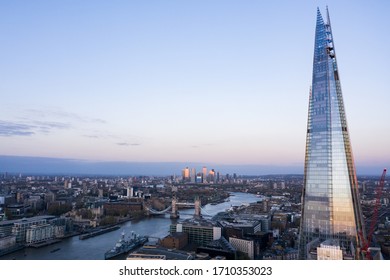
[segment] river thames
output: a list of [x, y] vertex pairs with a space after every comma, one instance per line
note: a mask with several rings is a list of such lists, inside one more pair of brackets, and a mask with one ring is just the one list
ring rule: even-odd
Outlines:
[[[81, 240], [76, 236], [66, 239], [59, 243], [40, 248], [29, 248], [10, 254], [0, 257], [0, 260], [8, 260], [12, 259], [19, 260], [99, 260], [104, 259], [104, 253], [114, 246], [123, 231], [129, 236], [132, 231], [137, 234], [142, 235], [146, 235], [159, 238], [165, 237], [169, 232], [169, 227], [172, 223], [176, 223], [178, 220], [171, 220], [168, 215], [145, 218], [140, 220], [130, 221], [122, 224], [120, 229], [85, 240]], [[212, 215], [222, 212], [228, 209], [232, 206], [238, 206], [258, 201], [262, 199], [255, 195], [246, 193], [232, 193], [228, 201], [214, 205], [208, 204], [203, 207], [205, 213]], [[178, 221], [190, 218], [194, 213], [194, 209], [180, 209], [181, 218]], [[158, 240], [151, 238], [150, 241]]]

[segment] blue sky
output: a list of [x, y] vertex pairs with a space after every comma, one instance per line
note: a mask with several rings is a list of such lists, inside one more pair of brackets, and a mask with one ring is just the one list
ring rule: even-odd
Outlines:
[[245, 165], [302, 166], [304, 158], [309, 90], [311, 79], [315, 23], [317, 5], [325, 15], [325, 6], [329, 7], [347, 117], [356, 166], [385, 166], [390, 160], [389, 102], [390, 98], [389, 72], [390, 56], [389, 17], [390, 1], [303, 1], [0, 1], [0, 8], [0, 155], [64, 158], [98, 161], [165, 162], [198, 162], [216, 164]]

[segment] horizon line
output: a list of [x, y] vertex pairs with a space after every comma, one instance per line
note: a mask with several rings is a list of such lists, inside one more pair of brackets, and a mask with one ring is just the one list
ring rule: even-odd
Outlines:
[[[209, 170], [213, 169], [221, 174], [238, 174], [242, 176], [271, 176], [304, 175], [303, 163], [283, 164], [262, 164], [258, 163], [246, 164], [248, 163], [240, 164], [203, 162], [159, 161], [157, 162], [127, 161], [113, 161], [91, 160], [65, 158], [24, 156], [0, 155], [0, 172], [5, 172], [15, 174], [58, 174], [90, 175], [127, 176], [161, 176], [180, 175], [182, 170], [187, 167], [193, 168], [194, 167], [204, 166]], [[384, 169], [379, 164], [361, 165], [357, 166], [359, 176], [379, 176]]]

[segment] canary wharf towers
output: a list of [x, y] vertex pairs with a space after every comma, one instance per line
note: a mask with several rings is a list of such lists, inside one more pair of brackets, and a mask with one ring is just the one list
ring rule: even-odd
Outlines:
[[359, 246], [360, 236], [364, 236], [356, 175], [345, 114], [332, 30], [328, 10], [326, 22], [325, 22], [318, 8], [315, 37], [312, 84], [309, 100], [309, 105], [305, 159], [303, 199], [299, 246], [300, 259], [356, 259], [360, 257]]

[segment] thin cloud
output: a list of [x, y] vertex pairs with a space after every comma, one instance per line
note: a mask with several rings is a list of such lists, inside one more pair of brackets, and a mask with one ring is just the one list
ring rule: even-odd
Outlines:
[[97, 135], [81, 135], [84, 137], [88, 138], [97, 139], [102, 138]]
[[74, 113], [68, 112], [61, 110], [45, 110], [29, 109], [24, 111], [24, 112], [28, 113], [29, 117], [32, 115], [36, 117], [43, 118], [50, 118], [65, 119], [77, 121], [85, 123], [95, 123], [102, 124], [106, 123], [106, 121], [102, 119], [98, 118], [92, 118]]
[[128, 146], [131, 144], [124, 142], [120, 142], [122, 143], [116, 143], [117, 145], [122, 146]]
[[48, 134], [54, 130], [63, 129], [67, 129], [71, 128], [70, 124], [58, 122], [33, 121], [29, 122], [16, 122], [4, 121], [0, 120], [0, 136], [30, 136], [41, 133]]
[[101, 119], [90, 119], [90, 122], [99, 123], [104, 124], [107, 122], [105, 120]]
[[0, 120], [0, 136], [27, 136], [31, 136], [35, 134], [33, 130], [34, 130], [34, 126], [33, 126], [26, 124], [17, 123], [13, 122], [3, 121]]
[[131, 143], [123, 142], [119, 142], [121, 143], [116, 143], [117, 145], [122, 146], [138, 146], [142, 144], [137, 143]]
[[83, 137], [95, 139], [118, 139], [118, 140], [122, 137], [116, 137], [112, 135], [103, 133], [96, 131], [91, 131], [90, 134], [86, 134], [82, 135]]
[[109, 134], [101, 133], [96, 131], [92, 131], [91, 134], [85, 134], [81, 136], [88, 138], [101, 139], [113, 139], [117, 141], [118, 141], [124, 138], [123, 137], [114, 135], [113, 134]]
[[123, 146], [140, 146], [142, 141], [141, 137], [133, 135], [117, 135], [96, 130], [93, 130], [89, 131], [84, 131], [88, 133], [86, 134], [81, 135], [81, 136], [86, 138], [99, 140], [106, 141], [111, 141], [116, 144], [114, 145]]
[[36, 125], [38, 128], [46, 130], [49, 129], [67, 129], [71, 128], [71, 125], [69, 123], [55, 122], [36, 121], [32, 121], [32, 123]]
[[205, 143], [207, 144], [192, 145], [191, 144], [190, 148], [194, 148], [194, 149], [206, 147], [213, 146], [215, 146], [215, 144], [211, 143]]

